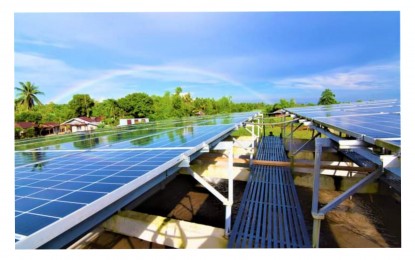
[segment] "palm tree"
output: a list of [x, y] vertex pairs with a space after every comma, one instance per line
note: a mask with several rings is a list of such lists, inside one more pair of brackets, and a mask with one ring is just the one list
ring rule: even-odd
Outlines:
[[31, 83], [32, 82], [28, 82], [22, 83], [24, 82], [20, 82], [18, 83], [22, 86], [20, 87], [15, 87], [16, 90], [20, 91], [19, 96], [17, 100], [19, 104], [23, 105], [27, 110], [31, 110], [35, 105], [35, 103], [42, 105], [42, 103], [38, 98], [36, 95], [44, 94], [43, 92], [39, 91], [38, 87]]

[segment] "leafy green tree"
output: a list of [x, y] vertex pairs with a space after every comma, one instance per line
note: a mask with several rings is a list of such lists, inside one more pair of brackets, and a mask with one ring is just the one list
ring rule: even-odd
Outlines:
[[118, 100], [119, 106], [129, 115], [135, 118], [139, 118], [150, 117], [154, 112], [154, 104], [153, 100], [150, 96], [145, 93], [132, 93], [134, 94], [130, 94], [125, 97]]
[[92, 110], [94, 106], [95, 103], [93, 99], [87, 94], [75, 94], [68, 104], [72, 112], [72, 116], [75, 117], [87, 116], [88, 117], [92, 114]]
[[320, 98], [318, 102], [318, 105], [324, 105], [337, 104], [338, 102], [335, 98], [335, 94], [329, 89], [325, 89], [322, 93]]
[[190, 94], [191, 93], [187, 93], [181, 96], [181, 97], [183, 101], [183, 114], [186, 116], [191, 116], [193, 113], [194, 107], [193, 100]]
[[19, 82], [19, 83], [21, 87], [15, 87], [15, 90], [19, 91], [17, 101], [17, 103], [21, 105], [27, 110], [31, 110], [35, 105], [36, 104], [42, 105], [42, 102], [38, 99], [37, 95], [40, 95], [45, 94], [39, 90], [37, 86], [36, 86], [32, 83], [28, 81], [26, 82]]
[[107, 99], [103, 101], [96, 103], [93, 108], [92, 112], [93, 116], [99, 117], [103, 117], [105, 118], [104, 122], [111, 125], [115, 125], [118, 123], [118, 119], [125, 114], [125, 111], [121, 108], [120, 107], [118, 103], [115, 99]]
[[57, 104], [50, 102], [50, 103], [42, 105], [43, 106], [36, 106], [33, 111], [40, 113], [42, 115], [42, 119], [40, 123], [51, 122], [61, 123], [69, 119], [73, 116], [67, 104]]
[[175, 92], [172, 97], [172, 103], [171, 101], [172, 107], [172, 116], [176, 118], [180, 118], [186, 116], [184, 101], [181, 95], [182, 91], [182, 89], [181, 87], [177, 87], [175, 90]]
[[152, 96], [152, 98], [154, 102], [154, 113], [150, 119], [153, 120], [160, 120], [167, 119], [172, 117], [172, 97], [170, 92], [166, 91], [163, 96], [155, 96], [157, 95]]
[[15, 115], [15, 121], [18, 122], [30, 122], [37, 123], [41, 122], [42, 118], [42, 114], [41, 114], [38, 112], [31, 111], [27, 111]]
[[294, 107], [297, 106], [297, 105], [294, 99], [292, 97], [289, 101], [285, 99], [281, 99], [280, 98], [279, 103], [275, 103], [272, 108], [269, 112], [273, 112], [273, 111], [281, 109]]
[[201, 98], [197, 97], [194, 101], [194, 110], [195, 110], [194, 112], [202, 111], [203, 112], [206, 114], [207, 107], [208, 105], [208, 100], [204, 98]]
[[219, 113], [228, 113], [232, 112], [233, 103], [230, 96], [225, 96], [217, 100], [217, 106]]

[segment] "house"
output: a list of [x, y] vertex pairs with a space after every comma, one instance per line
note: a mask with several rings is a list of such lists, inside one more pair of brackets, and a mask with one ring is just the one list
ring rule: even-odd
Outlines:
[[200, 110], [200, 111], [195, 112], [194, 115], [197, 116], [203, 116], [206, 114], [204, 112]]
[[38, 125], [36, 123], [30, 122], [15, 122], [15, 128], [23, 128], [21, 129], [36, 128]]
[[76, 132], [91, 131], [97, 129], [99, 124], [101, 123], [102, 119], [101, 117], [76, 117], [78, 118], [73, 118], [62, 123], [60, 126], [62, 126], [61, 131], [68, 132]]
[[277, 109], [279, 110], [276, 110], [272, 112], [268, 113], [268, 116], [273, 117], [271, 116], [276, 117], [283, 117], [285, 113], [286, 112], [282, 109]]
[[15, 137], [17, 138], [28, 137], [32, 137], [36, 135], [37, 130], [38, 126], [36, 123], [30, 122], [15, 122]]
[[124, 126], [128, 125], [144, 123], [148, 123], [149, 121], [149, 119], [147, 118], [132, 118], [130, 119], [120, 119], [120, 123], [119, 126]]
[[41, 124], [40, 125], [40, 131], [41, 135], [50, 134], [58, 134], [60, 131], [60, 124], [55, 122], [46, 122]]

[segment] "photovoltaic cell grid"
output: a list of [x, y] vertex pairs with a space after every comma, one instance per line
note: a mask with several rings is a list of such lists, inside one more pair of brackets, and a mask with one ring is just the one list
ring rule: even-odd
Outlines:
[[[113, 191], [145, 174], [186, 151], [186, 149], [178, 150], [160, 150], [154, 151], [150, 150], [113, 152], [89, 152], [79, 153], [57, 160], [46, 162], [39, 171], [31, 167], [24, 167], [16, 169], [15, 182], [16, 234], [27, 236], [49, 224], [58, 220]], [[41, 221], [27, 221], [31, 217]]]
[[134, 127], [121, 127], [115, 130], [110, 130], [88, 133], [88, 132], [80, 134], [76, 133], [68, 135], [63, 135], [55, 137], [41, 138], [38, 140], [33, 139], [16, 141], [15, 148], [17, 150], [25, 150], [39, 148], [43, 150], [73, 150], [97, 148], [124, 140], [128, 140], [142, 136], [146, 136], [159, 133], [171, 131], [183, 127], [193, 126], [216, 125], [223, 124], [225, 125], [238, 122], [240, 119], [246, 116], [242, 113], [238, 113], [233, 116], [211, 117], [213, 116], [203, 117], [199, 117], [196, 119], [188, 120], [172, 121], [157, 123], [151, 123], [141, 124]]
[[[119, 139], [119, 142], [110, 142], [108, 138], [102, 137], [102, 139], [97, 141], [87, 141], [88, 146], [83, 149], [79, 149], [79, 153], [87, 149], [126, 149], [143, 148], [176, 147], [192, 147], [210, 138], [219, 132], [227, 129], [234, 124], [227, 124], [225, 125], [193, 126], [179, 127], [172, 129], [160, 131], [146, 131], [136, 137], [125, 140], [125, 138]], [[61, 150], [54, 149], [50, 147], [44, 147], [39, 149], [28, 151], [20, 151], [15, 153], [15, 165], [16, 167], [29, 164], [29, 163], [34, 164], [37, 162], [70, 155], [74, 152], [74, 143], [78, 143], [80, 141], [74, 141], [76, 142], [61, 144]], [[73, 149], [65, 150], [69, 147]]]
[[385, 143], [399, 149], [401, 140], [400, 121], [400, 102], [397, 100], [383, 100], [381, 101], [357, 102], [355, 103], [321, 106], [298, 108], [290, 108], [286, 110], [301, 117], [306, 118], [315, 122], [348, 134], [356, 138], [360, 138], [369, 143], [384, 146]]
[[155, 175], [162, 173], [163, 166], [178, 164], [184, 154], [189, 155], [206, 142], [209, 143], [220, 137], [229, 133], [234, 129], [235, 125], [243, 122], [255, 114], [251, 113], [243, 113], [232, 116], [215, 118], [216, 125], [191, 126], [179, 127], [153, 135], [145, 135], [130, 139], [103, 145], [93, 149], [67, 150], [57, 150], [41, 149], [34, 151], [16, 152], [15, 187], [15, 236], [16, 246], [28, 241], [36, 234], [48, 235], [48, 231], [52, 228], [63, 226], [65, 222], [77, 222], [77, 215], [93, 214], [87, 208], [99, 204], [104, 200], [109, 203], [115, 200], [115, 195], [124, 192], [134, 184], [138, 187]]
[[[136, 124], [121, 126], [116, 129], [97, 129], [90, 134], [96, 136], [104, 135], [112, 133], [119, 133], [139, 130], [140, 129], [151, 127], [153, 128], [157, 128], [165, 126], [178, 126], [178, 124], [184, 124], [188, 122], [191, 124], [197, 122], [209, 120], [205, 117], [201, 118], [191, 118], [191, 120], [169, 120], [145, 123], [146, 124]], [[14, 145], [17, 147], [27, 144], [37, 143], [47, 141], [59, 140], [66, 139], [69, 141], [74, 141], [80, 137], [77, 133], [70, 133], [63, 136], [48, 136], [32, 138], [16, 140]]]

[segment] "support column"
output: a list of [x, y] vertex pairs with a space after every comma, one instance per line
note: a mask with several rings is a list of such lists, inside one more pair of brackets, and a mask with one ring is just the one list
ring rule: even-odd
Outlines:
[[225, 237], [228, 238], [231, 231], [231, 219], [232, 215], [233, 195], [233, 188], [234, 190], [233, 183], [233, 146], [231, 146], [231, 147], [227, 149], [228, 161], [228, 203], [226, 204], [225, 223]]
[[321, 219], [314, 218], [313, 221], [313, 225], [312, 242], [312, 247], [314, 248], [318, 248], [319, 246], [320, 231], [321, 223]]
[[[224, 150], [228, 157], [228, 199], [224, 196], [198, 174], [193, 171], [190, 167], [190, 160], [185, 158], [181, 164], [181, 165], [187, 172], [190, 175], [194, 178], [207, 189], [216, 197], [222, 202], [225, 207], [225, 237], [228, 237], [231, 231], [231, 222], [233, 199], [233, 141], [224, 141], [218, 143], [212, 150]], [[254, 125], [251, 130], [254, 131]]]
[[[371, 182], [375, 180], [381, 176], [383, 172], [383, 166], [381, 162], [378, 166], [374, 171], [370, 173], [364, 178], [321, 208], [321, 209], [318, 208], [320, 180], [321, 160], [323, 147], [333, 147], [334, 145], [333, 141], [328, 138], [315, 138], [315, 157], [313, 177], [313, 186], [312, 203], [312, 207], [311, 211], [313, 219], [313, 223], [312, 246], [315, 248], [319, 247], [320, 230], [321, 222], [325, 217], [328, 212], [337, 206], [343, 201], [352, 195], [362, 187]], [[336, 141], [341, 147], [341, 142], [344, 140], [338, 140]], [[372, 162], [374, 162], [380, 158], [373, 158]]]
[[283, 117], [283, 127], [281, 132], [282, 134], [282, 138], [284, 142], [285, 134], [285, 125], [286, 127], [285, 120], [286, 122], [285, 118], [285, 114]]
[[320, 179], [321, 162], [323, 142], [330, 142], [330, 139], [316, 138], [315, 141], [315, 157], [313, 177], [313, 182], [312, 205], [311, 212], [313, 219], [313, 224], [312, 247], [315, 248], [319, 248], [319, 240], [320, 232], [321, 220], [324, 219], [324, 215], [319, 214], [318, 209]]
[[293, 137], [294, 133], [293, 128], [293, 121], [291, 121], [290, 128], [290, 133], [291, 131], [290, 136], [289, 152], [290, 156], [291, 156], [292, 149]]

